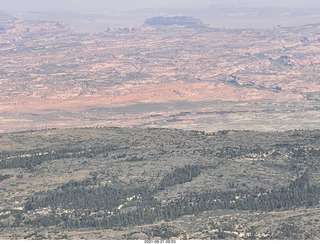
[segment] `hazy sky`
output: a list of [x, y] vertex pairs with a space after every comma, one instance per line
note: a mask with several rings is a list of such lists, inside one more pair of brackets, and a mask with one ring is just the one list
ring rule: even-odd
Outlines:
[[0, 0], [0, 11], [75, 11], [97, 11], [108, 12], [134, 9], [141, 8], [204, 8], [210, 5], [223, 5], [241, 7], [283, 7], [306, 8], [311, 8], [320, 7], [320, 0]]

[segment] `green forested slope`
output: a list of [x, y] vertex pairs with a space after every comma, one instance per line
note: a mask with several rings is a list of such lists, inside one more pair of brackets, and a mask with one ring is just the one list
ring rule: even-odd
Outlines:
[[[0, 147], [1, 188], [0, 211], [0, 235], [4, 238], [20, 239], [49, 238], [76, 238], [73, 233], [86, 230], [90, 233], [81, 237], [100, 239], [92, 231], [99, 231], [110, 238], [117, 233], [124, 239], [133, 239], [137, 236], [148, 238], [194, 238], [195, 233], [202, 233], [200, 238], [229, 239], [319, 239], [320, 216], [314, 214], [307, 217], [300, 211], [315, 211], [319, 208], [320, 190], [320, 131], [253, 132], [249, 131], [223, 131], [212, 133], [166, 129], [93, 128], [75, 129], [24, 132], [1, 134]], [[239, 227], [251, 213], [267, 215], [263, 220], [272, 222], [268, 229], [263, 225], [252, 221], [246, 222], [247, 228]], [[182, 219], [199, 216], [208, 212], [208, 217], [198, 220], [199, 230], [185, 230], [188, 221]], [[219, 218], [221, 211], [231, 212], [233, 226], [221, 219], [214, 223], [209, 219]], [[288, 224], [289, 212], [295, 220], [294, 225]], [[280, 220], [270, 217], [275, 211], [279, 212]], [[183, 223], [178, 232], [176, 223]], [[306, 224], [306, 219], [310, 219], [312, 224]], [[129, 231], [139, 227], [139, 231]]]

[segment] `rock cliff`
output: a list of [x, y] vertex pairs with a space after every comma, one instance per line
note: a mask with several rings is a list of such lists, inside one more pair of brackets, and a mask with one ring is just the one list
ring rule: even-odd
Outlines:
[[170, 26], [174, 25], [186, 27], [193, 28], [203, 27], [204, 26], [203, 22], [199, 19], [193, 17], [185, 16], [180, 16], [168, 17], [158, 16], [160, 17], [155, 17], [146, 19], [144, 25], [145, 26]]

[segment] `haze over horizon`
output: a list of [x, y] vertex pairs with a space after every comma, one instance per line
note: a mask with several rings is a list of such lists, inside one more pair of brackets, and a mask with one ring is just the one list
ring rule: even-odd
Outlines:
[[127, 0], [111, 0], [107, 1], [99, 0], [58, 0], [54, 1], [50, 0], [2, 0], [0, 5], [1, 9], [0, 11], [75, 11], [73, 12], [82, 11], [94, 11], [101, 12], [124, 11], [145, 8], [164, 8], [175, 9], [179, 8], [188, 9], [197, 9], [206, 8], [210, 6], [221, 6], [239, 8], [243, 7], [248, 8], [320, 8], [320, 1], [314, 0], [295, 0], [297, 1], [283, 0], [278, 1], [276, 0], [263, 1], [247, 0], [177, 0], [172, 1], [168, 0], [157, 1], [153, 0], [137, 0], [133, 1]]

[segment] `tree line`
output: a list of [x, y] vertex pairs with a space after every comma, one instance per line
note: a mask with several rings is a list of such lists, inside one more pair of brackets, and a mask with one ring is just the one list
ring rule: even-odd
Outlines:
[[[0, 169], [19, 168], [24, 168], [33, 169], [33, 167], [42, 163], [47, 160], [51, 160], [69, 158], [76, 158], [85, 157], [92, 158], [97, 156], [98, 154], [105, 153], [118, 149], [115, 145], [106, 145], [104, 146], [98, 146], [90, 148], [75, 148], [71, 149], [69, 148], [65, 148], [54, 150], [45, 149], [39, 152], [34, 150], [30, 151], [25, 151], [21, 152], [17, 155], [13, 154], [13, 155], [7, 152], [3, 152], [0, 156]], [[127, 148], [120, 148], [125, 149]]]
[[[303, 206], [307, 207], [311, 207], [319, 204], [320, 194], [320, 187], [309, 183], [308, 173], [303, 174], [288, 185], [279, 189], [269, 190], [262, 188], [257, 188], [253, 190], [219, 191], [215, 190], [211, 190], [201, 193], [194, 192], [178, 199], [172, 200], [165, 203], [159, 201], [152, 196], [164, 187], [166, 187], [186, 182], [199, 173], [199, 166], [185, 166], [167, 174], [160, 182], [159, 186], [151, 190], [146, 187], [142, 187], [127, 189], [110, 187], [106, 185], [97, 187], [93, 186], [93, 182], [89, 183], [81, 182], [71, 182], [63, 186], [58, 190], [49, 192], [45, 198], [33, 198], [25, 205], [25, 211], [33, 210], [45, 207], [50, 207], [53, 211], [49, 215], [43, 216], [39, 216], [33, 220], [17, 216], [14, 225], [48, 226], [53, 225], [69, 228], [94, 227], [97, 228], [112, 228], [122, 226], [139, 225], [153, 223], [162, 220], [169, 221], [185, 215], [190, 215], [210, 210], [219, 209], [232, 209], [258, 211], [269, 211], [290, 209]], [[66, 209], [71, 210], [70, 213], [59, 213], [58, 209]], [[175, 174], [180, 174], [179, 179], [171, 180]], [[125, 212], [118, 206], [124, 205]], [[165, 179], [169, 182], [164, 184]]]

